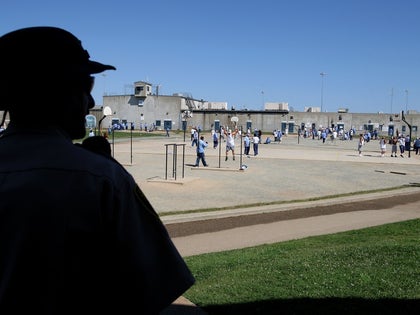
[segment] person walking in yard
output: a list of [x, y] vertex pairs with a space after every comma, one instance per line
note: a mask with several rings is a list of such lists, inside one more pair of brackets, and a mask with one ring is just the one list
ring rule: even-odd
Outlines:
[[249, 134], [247, 133], [244, 138], [244, 154], [248, 157], [249, 157], [250, 145], [250, 141]]
[[386, 152], [386, 141], [384, 137], [381, 137], [380, 142], [379, 140], [381, 155], [381, 157], [384, 157]]
[[414, 143], [414, 149], [416, 153], [414, 154], [418, 155], [420, 147], [420, 137], [417, 137], [417, 138]]
[[363, 134], [360, 134], [358, 144], [358, 152], [359, 156], [362, 156], [362, 149], [365, 142], [365, 140]]
[[254, 156], [257, 156], [258, 154], [258, 148], [260, 140], [259, 135], [258, 137], [258, 133], [254, 133], [253, 140], [253, 148]]
[[397, 157], [397, 151], [398, 139], [394, 136], [393, 138], [392, 136], [391, 143], [391, 157]]
[[212, 135], [213, 143], [213, 147], [215, 150], [218, 146], [219, 140], [219, 136], [217, 131], [214, 131]]
[[326, 129], [323, 129], [321, 132], [321, 134], [322, 142], [325, 143], [327, 137], [327, 133]]
[[190, 136], [192, 142], [194, 139], [194, 134], [196, 131], [197, 130], [193, 127], [192, 129], [191, 127], [191, 138]]
[[408, 133], [405, 137], [405, 151], [409, 152], [410, 150], [411, 152], [411, 139], [409, 134]]
[[198, 145], [198, 133], [197, 129], [194, 129], [193, 133], [192, 134], [192, 142], [191, 146], [193, 147], [195, 145], [199, 146]]
[[404, 158], [405, 146], [405, 137], [402, 135], [401, 135], [398, 140], [399, 143], [400, 155], [403, 159]]
[[208, 165], [205, 159], [205, 148], [209, 145], [207, 144], [209, 143], [204, 141], [204, 136], [200, 136], [200, 140], [198, 141], [197, 150], [197, 157], [196, 162], [194, 166], [197, 167], [199, 166], [200, 159], [202, 162], [203, 166], [207, 167]]

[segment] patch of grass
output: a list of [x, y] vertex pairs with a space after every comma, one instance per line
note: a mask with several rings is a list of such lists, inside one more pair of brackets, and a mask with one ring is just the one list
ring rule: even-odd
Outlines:
[[338, 311], [350, 314], [355, 310], [359, 313], [363, 313], [367, 310], [387, 314], [401, 307], [402, 313], [409, 313], [414, 306], [420, 306], [420, 219], [324, 236], [320, 236], [245, 249], [189, 257], [185, 259], [196, 278], [197, 282], [184, 296], [212, 314], [278, 314], [279, 308], [298, 314], [312, 314], [317, 313], [316, 305], [322, 308], [322, 314], [332, 314]]

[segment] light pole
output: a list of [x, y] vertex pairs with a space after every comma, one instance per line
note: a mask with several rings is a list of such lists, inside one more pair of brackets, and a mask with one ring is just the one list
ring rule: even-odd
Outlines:
[[393, 108], [393, 97], [394, 91], [392, 87], [391, 91], [391, 95], [390, 93], [391, 99], [391, 105], [390, 103], [391, 107], [391, 114], [392, 116]]
[[324, 86], [324, 76], [328, 75], [327, 74], [323, 72], [320, 73], [321, 77], [321, 82], [322, 80], [321, 85], [321, 112], [323, 112], [323, 102]]
[[103, 96], [107, 95], [106, 94], [106, 74], [104, 73], [102, 74], [101, 74], [103, 78]]
[[262, 89], [261, 93], [262, 97], [262, 109], [264, 109], [265, 103], [264, 91]]
[[135, 122], [131, 122], [130, 125], [130, 163], [132, 166], [133, 162], [133, 127], [132, 127], [134, 123]]
[[408, 89], [405, 90], [406, 96], [406, 114], [408, 111]]

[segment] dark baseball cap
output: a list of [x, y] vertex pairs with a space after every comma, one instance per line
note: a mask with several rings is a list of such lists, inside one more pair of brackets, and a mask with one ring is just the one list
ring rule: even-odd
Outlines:
[[80, 40], [71, 33], [61, 28], [44, 26], [32, 27], [15, 30], [0, 37], [0, 71], [9, 75], [15, 73], [21, 76], [30, 71], [39, 71], [40, 75], [44, 74], [59, 73], [66, 72], [67, 75], [74, 74], [84, 74], [88, 75], [102, 72], [106, 70], [117, 70], [114, 66], [104, 64], [91, 60], [88, 52], [83, 48]]

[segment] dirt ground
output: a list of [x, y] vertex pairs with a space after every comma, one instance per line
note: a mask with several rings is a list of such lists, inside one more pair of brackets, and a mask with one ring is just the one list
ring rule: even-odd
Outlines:
[[280, 221], [303, 218], [355, 211], [388, 209], [398, 205], [402, 205], [420, 201], [420, 193], [412, 193], [412, 194], [393, 196], [374, 199], [322, 206], [309, 207], [283, 211], [258, 214], [253, 214], [227, 218], [211, 219], [190, 222], [166, 224], [166, 227], [171, 237], [179, 237], [211, 232], [215, 232], [233, 228], [259, 224], [270, 223]]

